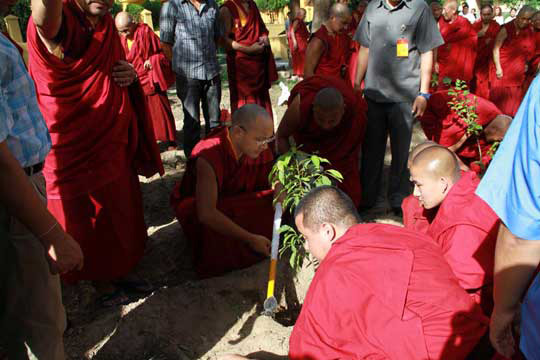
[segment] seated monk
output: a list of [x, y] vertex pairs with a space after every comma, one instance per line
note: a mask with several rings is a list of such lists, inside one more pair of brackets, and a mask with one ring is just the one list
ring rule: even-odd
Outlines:
[[186, 172], [181, 182], [175, 188], [171, 197], [172, 206], [187, 238], [194, 243], [194, 259], [196, 271], [201, 278], [216, 276], [232, 270], [248, 267], [260, 261], [269, 254], [273, 219], [273, 192], [270, 188], [268, 178], [273, 162], [273, 155], [267, 144], [273, 141], [273, 120], [263, 107], [253, 104], [248, 104], [243, 106], [233, 114], [231, 128], [218, 127], [196, 145], [188, 161]]
[[144, 92], [148, 114], [152, 121], [156, 140], [164, 142], [168, 146], [168, 150], [176, 150], [176, 128], [173, 113], [167, 95], [167, 90], [175, 81], [175, 76], [171, 68], [171, 64], [162, 51], [160, 45], [160, 39], [148, 25], [136, 23], [128, 12], [121, 12], [116, 15], [115, 24], [121, 36], [121, 40], [126, 56], [126, 60], [133, 65], [136, 71]]
[[304, 75], [305, 78], [315, 75], [322, 75], [343, 78], [348, 78], [348, 70], [347, 68], [350, 55], [351, 42], [351, 38], [344, 32], [351, 18], [351, 12], [347, 5], [338, 3], [334, 3], [330, 8], [328, 18], [315, 33], [313, 33], [307, 47], [305, 58]]
[[495, 244], [500, 221], [498, 217], [485, 202], [476, 195], [475, 191], [479, 181], [474, 172], [461, 172], [456, 158], [452, 152], [441, 146], [432, 146], [423, 150], [414, 157], [410, 168], [411, 180], [414, 185], [414, 195], [418, 200], [421, 206], [426, 209], [435, 209], [436, 214], [430, 222], [426, 233], [441, 247], [444, 255], [460, 284], [475, 300], [481, 304], [486, 314], [490, 314], [493, 305], [492, 299], [493, 268]]
[[[476, 346], [487, 330], [488, 320], [482, 313], [481, 309], [459, 285], [440, 249], [426, 235], [396, 226], [384, 224], [359, 224], [360, 219], [354, 205], [346, 195], [335, 187], [323, 186], [314, 189], [302, 199], [295, 212], [295, 223], [306, 240], [306, 249], [320, 262], [305, 299], [301, 312], [290, 337], [288, 358], [292, 360], [341, 359], [400, 359], [407, 360], [430, 359], [465, 359]], [[220, 360], [240, 360], [245, 358], [235, 355], [227, 355]]]
[[288, 103], [289, 107], [285, 113], [277, 131], [278, 151], [283, 154], [290, 149], [289, 137], [293, 137], [296, 145], [302, 146], [301, 150], [310, 153], [317, 153], [331, 162], [330, 166], [341, 173], [345, 179], [339, 185], [353, 200], [355, 204], [359, 205], [361, 198], [361, 188], [358, 161], [359, 152], [363, 138], [366, 120], [364, 104], [355, 95], [351, 86], [343, 80], [334, 77], [320, 76], [313, 76], [302, 81], [293, 88]]
[[483, 170], [476, 162], [481, 160], [485, 168], [491, 160], [490, 150], [494, 142], [502, 140], [512, 120], [509, 116], [504, 115], [494, 104], [487, 100], [473, 94], [465, 95], [471, 105], [476, 105], [477, 123], [484, 127], [483, 132], [478, 137], [467, 134], [467, 123], [453, 111], [448, 103], [452, 101], [452, 97], [447, 90], [435, 92], [430, 98], [424, 115], [419, 119], [425, 134], [428, 139], [448, 148], [454, 152], [464, 164], [479, 173]]

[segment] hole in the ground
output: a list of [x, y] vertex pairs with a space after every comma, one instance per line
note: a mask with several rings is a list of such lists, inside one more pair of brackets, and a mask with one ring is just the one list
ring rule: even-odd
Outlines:
[[279, 324], [283, 326], [288, 327], [294, 326], [302, 308], [298, 307], [289, 308], [279, 307], [274, 317], [275, 321], [279, 323]]

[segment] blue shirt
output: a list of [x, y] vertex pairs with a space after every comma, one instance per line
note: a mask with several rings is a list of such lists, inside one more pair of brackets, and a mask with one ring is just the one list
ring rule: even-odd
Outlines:
[[[489, 204], [513, 234], [523, 239], [534, 241], [540, 241], [540, 77], [536, 77], [525, 97], [487, 172], [483, 178], [477, 190], [477, 194]], [[520, 347], [528, 360], [540, 360], [540, 274], [534, 281], [527, 293], [522, 306], [521, 342]]]
[[199, 12], [189, 0], [170, 0], [166, 9], [160, 13], [160, 38], [163, 43], [173, 44], [173, 55], [172, 66], [175, 73], [180, 76], [193, 79], [204, 80], [210, 80], [219, 75], [219, 65], [217, 59], [217, 49], [216, 42], [221, 33], [218, 5], [214, 0], [207, 0], [200, 4]]
[[43, 162], [51, 147], [51, 139], [47, 128], [38, 106], [34, 84], [28, 73], [18, 50], [4, 35], [0, 34], [0, 142], [6, 141], [10, 151], [23, 168]]

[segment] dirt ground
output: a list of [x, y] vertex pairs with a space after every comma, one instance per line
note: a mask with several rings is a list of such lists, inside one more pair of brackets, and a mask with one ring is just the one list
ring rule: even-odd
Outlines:
[[[144, 296], [132, 294], [130, 304], [113, 308], [105, 309], [96, 306], [94, 289], [87, 283], [64, 287], [64, 300], [68, 314], [69, 326], [65, 336], [65, 343], [68, 359], [121, 360], [218, 359], [220, 355], [231, 353], [252, 354], [259, 359], [285, 359], [288, 351], [288, 341], [294, 322], [314, 273], [313, 267], [306, 265], [294, 279], [286, 262], [281, 262], [278, 269], [277, 292], [281, 310], [274, 319], [260, 315], [266, 292], [268, 269], [267, 261], [244, 270], [231, 273], [219, 278], [197, 281], [190, 260], [190, 248], [169, 205], [169, 196], [173, 187], [182, 177], [185, 167], [185, 159], [181, 150], [161, 153], [167, 171], [164, 176], [141, 180], [149, 238], [144, 259], [133, 273], [146, 280], [155, 287], [155, 291]], [[176, 121], [177, 129], [181, 131], [183, 117], [180, 103], [173, 89], [169, 95]], [[275, 106], [281, 91], [278, 85], [274, 85], [270, 91], [277, 123], [285, 111], [285, 106]], [[383, 212], [368, 214], [365, 220], [399, 224], [401, 220]], [[222, 107], [229, 108], [228, 88], [223, 86]], [[412, 144], [423, 141], [422, 133], [416, 125]]]

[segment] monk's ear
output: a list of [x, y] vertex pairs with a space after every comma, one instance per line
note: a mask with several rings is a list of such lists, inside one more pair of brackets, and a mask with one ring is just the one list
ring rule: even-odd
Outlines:
[[450, 179], [446, 177], [442, 177], [440, 178], [441, 190], [444, 195], [445, 195], [448, 193], [451, 187]]
[[332, 224], [328, 223], [324, 223], [321, 225], [323, 234], [326, 240], [330, 241], [328, 242], [332, 242], [335, 240], [336, 234], [336, 230], [334, 226]]

